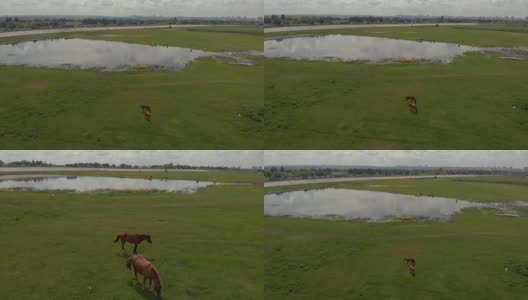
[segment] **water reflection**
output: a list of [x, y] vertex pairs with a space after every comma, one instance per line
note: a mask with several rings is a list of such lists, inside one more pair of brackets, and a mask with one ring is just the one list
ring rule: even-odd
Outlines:
[[64, 177], [12, 179], [0, 181], [0, 189], [48, 190], [62, 190], [83, 192], [92, 191], [119, 190], [144, 190], [191, 193], [203, 187], [213, 184], [212, 182], [197, 181], [179, 180], [143, 179], [83, 176], [77, 177], [70, 176]]
[[379, 220], [406, 217], [412, 217], [425, 218], [440, 221], [449, 219], [454, 214], [467, 207], [474, 207], [481, 206], [481, 203], [470, 202], [461, 200], [445, 198], [420, 196], [413, 196], [381, 192], [364, 191], [344, 189], [320, 189], [318, 190], [307, 190], [265, 195], [264, 208], [265, 215], [274, 216], [286, 216], [310, 218], [337, 219], [364, 219]]
[[265, 41], [265, 56], [271, 58], [284, 58], [308, 60], [365, 61], [373, 63], [384, 63], [405, 60], [423, 60], [440, 63], [450, 63], [455, 57], [471, 51], [477, 51], [482, 50], [479, 48], [455, 44], [432, 42], [420, 42], [374, 37], [342, 35], [326, 35], [324, 36], [307, 36]]
[[141, 66], [150, 66], [167, 69], [180, 70], [199, 57], [215, 55], [214, 53], [191, 49], [175, 47], [155, 46], [104, 41], [76, 39], [57, 39], [53, 40], [44, 40], [0, 45], [0, 64], [9, 65], [24, 65], [37, 67], [98, 68], [109, 70], [118, 70]]

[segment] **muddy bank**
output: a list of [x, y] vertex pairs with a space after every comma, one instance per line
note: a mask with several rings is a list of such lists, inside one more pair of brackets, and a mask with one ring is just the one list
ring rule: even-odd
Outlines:
[[77, 32], [101, 31], [108, 30], [124, 30], [147, 29], [152, 29], [175, 28], [200, 27], [209, 26], [222, 26], [220, 25], [155, 25], [151, 26], [129, 26], [107, 27], [93, 27], [79, 28], [57, 29], [34, 30], [20, 31], [0, 32], [0, 38], [31, 35], [48, 34], [60, 33]]
[[438, 24], [434, 23], [430, 23], [426, 24], [371, 24], [361, 25], [357, 24], [341, 25], [326, 25], [304, 26], [275, 27], [264, 28], [264, 33], [284, 32], [293, 31], [321, 30], [330, 29], [336, 29], [359, 28], [378, 28], [389, 27], [416, 27], [441, 26], [459, 26], [478, 25], [478, 23], [442, 23]]
[[477, 175], [436, 175], [438, 176], [430, 175], [420, 175], [418, 176], [397, 176], [375, 177], [355, 177], [335, 178], [315, 179], [299, 180], [283, 181], [279, 181], [265, 182], [263, 187], [273, 187], [295, 185], [315, 184], [320, 183], [346, 182], [355, 181], [380, 180], [403, 179], [422, 179], [445, 178], [468, 177], [472, 177]]
[[20, 175], [0, 175], [0, 181], [9, 180], [28, 180], [35, 179], [54, 178], [58, 178], [65, 177], [64, 175], [44, 174], [22, 174]]
[[[0, 176], [4, 176], [1, 173], [13, 173], [36, 172], [41, 172], [72, 171], [93, 171], [95, 172], [100, 171], [123, 172], [164, 172], [166, 169], [146, 169], [142, 168], [136, 169], [105, 168], [86, 168], [64, 167], [4, 167], [0, 168]], [[214, 172], [214, 170], [192, 169], [168, 169], [167, 172]]]

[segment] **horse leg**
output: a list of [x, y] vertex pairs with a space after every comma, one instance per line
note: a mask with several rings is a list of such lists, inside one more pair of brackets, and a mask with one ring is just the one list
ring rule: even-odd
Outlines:
[[415, 275], [415, 269], [411, 264], [409, 267], [409, 271], [412, 276], [414, 277]]
[[152, 278], [149, 278], [149, 289], [152, 285]]
[[134, 243], [134, 254], [138, 253], [137, 252], [137, 244], [138, 246], [137, 242], [135, 245]]
[[147, 279], [145, 275], [144, 276], [143, 280], [143, 284], [146, 288], [146, 279]]
[[122, 251], [125, 251], [124, 247], [125, 243], [126, 242], [122, 240]]

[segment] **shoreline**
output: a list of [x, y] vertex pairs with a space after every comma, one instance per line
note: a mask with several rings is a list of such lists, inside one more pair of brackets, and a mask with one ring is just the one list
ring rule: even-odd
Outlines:
[[315, 184], [322, 183], [348, 182], [359, 181], [377, 180], [406, 179], [423, 179], [444, 178], [469, 177], [478, 176], [485, 176], [483, 175], [477, 175], [471, 174], [473, 175], [427, 175], [405, 176], [389, 176], [359, 177], [354, 177], [332, 178], [313, 179], [299, 180], [275, 181], [265, 182], [263, 187], [275, 187], [297, 185]]
[[264, 33], [288, 32], [289, 31], [303, 31], [315, 30], [336, 29], [359, 28], [375, 28], [398, 27], [419, 27], [442, 26], [466, 26], [479, 25], [479, 23], [415, 23], [401, 23], [397, 24], [357, 24], [335, 25], [308, 25], [277, 27], [272, 27], [264, 28]]

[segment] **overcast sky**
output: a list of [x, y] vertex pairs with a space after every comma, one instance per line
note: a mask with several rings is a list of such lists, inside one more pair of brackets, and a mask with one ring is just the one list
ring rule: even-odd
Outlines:
[[184, 164], [198, 166], [215, 166], [242, 167], [246, 168], [256, 166], [262, 166], [262, 151], [197, 151], [193, 150], [189, 151], [139, 151], [135, 150], [117, 151], [88, 151], [66, 150], [58, 150], [56, 151], [0, 151], [0, 160], [7, 162], [23, 160], [40, 160], [55, 164], [62, 164], [80, 162], [95, 162], [115, 164], [119, 164], [123, 163], [137, 165], [146, 165], [172, 163], [175, 164]]
[[84, 15], [113, 16], [226, 16], [262, 16], [263, 10], [263, 0], [0, 0], [0, 15]]
[[265, 0], [265, 14], [337, 14], [360, 15], [409, 15], [462, 16], [509, 16], [524, 17], [528, 16], [528, 0]]
[[431, 166], [472, 167], [505, 166], [524, 167], [528, 167], [528, 151], [421, 151], [414, 150], [410, 151], [265, 151], [264, 158], [265, 165], [355, 165], [388, 166], [402, 165], [411, 166], [424, 165]]

